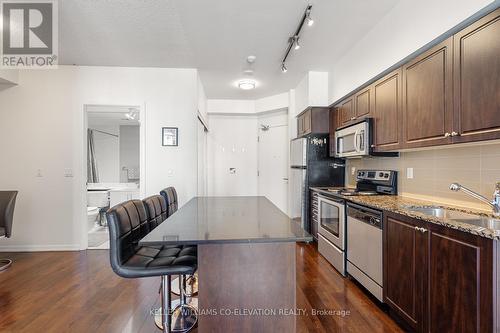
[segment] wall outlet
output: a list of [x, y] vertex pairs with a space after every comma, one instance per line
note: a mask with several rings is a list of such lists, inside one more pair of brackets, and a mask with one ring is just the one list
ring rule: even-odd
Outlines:
[[413, 168], [407, 168], [406, 173], [407, 179], [413, 179], [414, 177]]
[[167, 172], [167, 177], [173, 177], [173, 173], [174, 173], [172, 169], [168, 169]]
[[36, 177], [41, 178], [43, 177], [42, 170], [41, 169], [37, 169], [37, 172]]
[[355, 175], [356, 169], [355, 167], [351, 167], [351, 175]]

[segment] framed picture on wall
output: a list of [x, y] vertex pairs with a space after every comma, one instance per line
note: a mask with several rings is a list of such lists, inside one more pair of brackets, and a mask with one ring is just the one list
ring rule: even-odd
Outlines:
[[163, 127], [162, 130], [162, 146], [178, 146], [178, 128], [176, 127]]

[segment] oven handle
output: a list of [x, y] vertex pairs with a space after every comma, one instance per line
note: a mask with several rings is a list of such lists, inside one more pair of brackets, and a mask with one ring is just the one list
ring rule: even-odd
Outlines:
[[343, 204], [346, 202], [342, 199], [336, 199], [338, 198], [329, 197], [322, 195], [318, 195], [318, 199], [320, 199], [324, 201], [330, 201], [341, 204]]

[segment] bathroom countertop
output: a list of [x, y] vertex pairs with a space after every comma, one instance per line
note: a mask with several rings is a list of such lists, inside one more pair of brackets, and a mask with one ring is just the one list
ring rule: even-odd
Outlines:
[[482, 217], [495, 218], [492, 214], [485, 213], [485, 211], [464, 207], [445, 205], [431, 201], [409, 198], [401, 196], [384, 195], [362, 196], [345, 196], [327, 191], [319, 188], [311, 187], [311, 190], [330, 196], [341, 198], [354, 203], [380, 210], [392, 212], [436, 224], [459, 230], [491, 239], [500, 240], [500, 230], [496, 230], [482, 227], [475, 225], [457, 221], [452, 219], [437, 217], [414, 211], [408, 208], [412, 206], [427, 206], [440, 207], [465, 213], [478, 215]]

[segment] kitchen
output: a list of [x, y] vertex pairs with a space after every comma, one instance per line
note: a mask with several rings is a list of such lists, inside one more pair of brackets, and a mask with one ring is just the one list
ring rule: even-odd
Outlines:
[[[44, 70], [0, 69], [0, 141], [6, 142], [0, 184], [0, 259], [0, 285], [0, 331], [34, 331], [45, 325], [51, 331], [164, 331], [299, 332], [500, 332], [500, 277], [498, 273], [500, 229], [500, 2], [485, 0], [407, 2], [403, 0], [310, 2], [294, 1], [207, 4], [194, 0], [141, 3], [58, 1], [60, 66]], [[133, 172], [116, 187], [105, 179], [88, 181], [89, 130], [117, 146], [127, 127], [135, 127]], [[109, 107], [120, 124], [111, 129], [89, 121], [89, 109]], [[96, 142], [98, 171], [106, 170], [105, 161], [121, 150]], [[106, 204], [94, 204], [88, 197], [101, 188], [105, 182]], [[92, 230], [105, 231], [96, 246], [90, 246]], [[96, 37], [94, 27], [107, 27], [112, 33]], [[124, 192], [125, 196], [111, 201], [111, 192]], [[101, 48], [101, 53], [88, 52], [86, 45]], [[113, 171], [125, 173], [122, 164]]]

